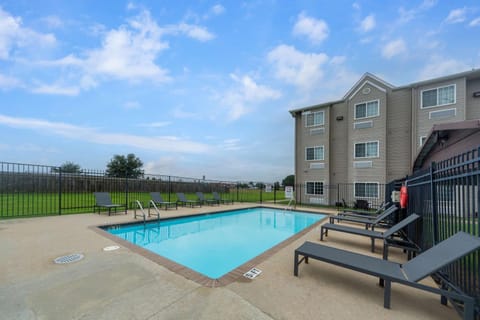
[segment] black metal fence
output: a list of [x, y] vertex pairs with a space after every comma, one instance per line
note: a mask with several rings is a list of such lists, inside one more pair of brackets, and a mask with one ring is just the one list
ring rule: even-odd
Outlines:
[[[104, 171], [86, 170], [75, 173], [62, 172], [60, 167], [26, 164], [0, 162], [0, 218], [13, 217], [53, 215], [72, 213], [90, 212], [94, 211], [95, 200], [92, 192], [109, 192], [114, 203], [124, 204], [133, 209], [134, 201], [138, 200], [146, 204], [150, 199], [149, 192], [160, 192], [166, 201], [176, 201], [176, 193], [181, 192], [193, 197], [193, 193], [200, 191], [208, 194], [215, 191], [221, 194], [222, 198], [228, 199], [238, 202], [275, 202], [284, 199], [284, 193], [272, 183], [251, 183], [209, 180], [162, 175], [145, 174], [141, 178], [109, 177]], [[265, 186], [272, 186], [272, 188], [265, 188]]]
[[[443, 161], [431, 164], [430, 168], [418, 172], [407, 178], [406, 182], [408, 189], [408, 203], [407, 210], [408, 214], [416, 213], [422, 216], [421, 224], [409, 230], [409, 234], [424, 250], [429, 248], [459, 231], [463, 231], [478, 236], [480, 232], [479, 218], [478, 214], [480, 206], [480, 148], [478, 148]], [[440, 275], [455, 287], [477, 299], [477, 309], [480, 302], [480, 254], [476, 252], [441, 271]]]

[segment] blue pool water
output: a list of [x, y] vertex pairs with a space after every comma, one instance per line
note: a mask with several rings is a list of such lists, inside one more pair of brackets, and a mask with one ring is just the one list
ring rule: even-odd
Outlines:
[[320, 214], [311, 214], [295, 211], [289, 211], [267, 208], [251, 208], [207, 215], [181, 218], [132, 225], [107, 227], [106, 231], [132, 243], [187, 267], [210, 278], [217, 279], [274, 246], [325, 217]]

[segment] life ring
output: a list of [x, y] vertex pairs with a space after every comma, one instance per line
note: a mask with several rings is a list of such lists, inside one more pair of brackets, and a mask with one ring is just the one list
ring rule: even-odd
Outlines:
[[408, 200], [408, 196], [407, 187], [404, 185], [403, 185], [400, 190], [400, 207], [403, 209], [407, 207]]

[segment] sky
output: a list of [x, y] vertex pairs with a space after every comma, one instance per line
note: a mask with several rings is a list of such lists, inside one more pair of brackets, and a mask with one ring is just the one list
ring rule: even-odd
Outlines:
[[0, 1], [0, 162], [28, 163], [59, 166], [67, 161], [76, 163], [85, 169], [104, 169], [113, 156], [133, 153], [143, 161], [145, 173], [220, 180], [277, 182], [294, 172], [294, 121], [288, 110], [340, 99], [367, 71], [396, 86], [480, 67], [480, 2], [476, 1], [301, 1], [174, 1], [22, 0]]

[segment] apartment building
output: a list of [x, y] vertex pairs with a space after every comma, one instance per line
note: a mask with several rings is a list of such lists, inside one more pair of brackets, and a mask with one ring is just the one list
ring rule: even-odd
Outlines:
[[474, 70], [397, 87], [369, 73], [365, 73], [341, 99], [289, 111], [295, 120], [295, 175], [297, 187], [296, 198], [304, 202], [333, 205], [337, 199], [337, 195], [330, 186], [342, 184], [352, 184], [354, 198], [380, 202], [384, 198], [382, 185], [410, 174], [415, 160], [434, 124], [480, 119], [480, 70]]

